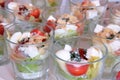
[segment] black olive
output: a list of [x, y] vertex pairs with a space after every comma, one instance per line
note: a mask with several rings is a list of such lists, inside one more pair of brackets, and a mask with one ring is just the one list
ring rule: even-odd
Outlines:
[[112, 39], [116, 36], [113, 34], [112, 34], [108, 37], [106, 38], [108, 39]]

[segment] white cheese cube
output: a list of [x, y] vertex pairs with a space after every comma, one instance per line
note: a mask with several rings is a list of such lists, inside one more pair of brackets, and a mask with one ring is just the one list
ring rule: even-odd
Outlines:
[[[22, 35], [22, 33], [21, 32], [17, 32], [13, 34], [10, 39], [11, 42], [18, 43], [18, 41]], [[14, 48], [16, 45], [17, 44], [10, 43], [11, 48]]]
[[20, 38], [19, 41], [23, 40], [22, 39], [30, 37], [30, 32], [24, 32]]
[[104, 27], [101, 25], [97, 24], [94, 30], [94, 33], [98, 33], [102, 31]]
[[100, 6], [100, 0], [95, 0], [91, 1], [92, 4], [96, 6]]
[[77, 28], [77, 26], [71, 24], [67, 24], [66, 26], [66, 30], [76, 30]]
[[87, 51], [86, 55], [89, 60], [91, 57], [97, 57], [102, 58], [102, 52], [98, 49], [93, 48], [95, 47], [89, 47], [91, 48], [87, 49]]
[[64, 50], [69, 51], [69, 53], [72, 49], [71, 46], [66, 44]]
[[33, 45], [31, 45], [27, 47], [20, 47], [18, 50], [24, 53], [21, 54], [23, 54], [30, 57], [31, 58], [33, 58], [37, 56], [38, 54], [39, 56], [39, 53], [37, 47]]
[[109, 44], [113, 51], [118, 51], [116, 50], [120, 49], [120, 40], [115, 40]]
[[50, 15], [47, 20], [51, 20], [56, 21], [56, 17], [55, 19], [52, 15]]
[[97, 10], [87, 10], [86, 15], [87, 20], [88, 19], [92, 19], [96, 17], [97, 15], [98, 17], [98, 14]]
[[57, 52], [56, 55], [58, 57], [61, 59], [66, 61], [70, 60], [70, 52], [65, 50], [61, 50]]
[[15, 2], [11, 2], [8, 4], [8, 8], [12, 10], [13, 10], [19, 5]]
[[106, 27], [112, 29], [113, 31], [118, 32], [120, 31], [120, 26], [115, 24], [110, 24]]

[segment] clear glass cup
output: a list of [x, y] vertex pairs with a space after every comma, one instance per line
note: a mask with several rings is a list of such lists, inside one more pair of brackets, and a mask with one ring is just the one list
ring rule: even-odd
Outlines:
[[110, 15], [112, 22], [114, 22], [116, 24], [120, 25], [120, 3], [116, 4], [115, 4], [110, 7]]
[[52, 53], [55, 62], [56, 68], [55, 67], [55, 72], [57, 79], [58, 80], [99, 80], [103, 79], [101, 78], [104, 68], [104, 62], [105, 58], [107, 55], [107, 49], [106, 47], [102, 42], [98, 45], [94, 44], [97, 42], [95, 42], [91, 39], [93, 38], [88, 35], [84, 35], [75, 37], [67, 38], [63, 38], [55, 42], [53, 46], [53, 51], [54, 49], [53, 55]]
[[9, 62], [9, 58], [7, 53], [8, 53], [5, 40], [5, 30], [9, 27], [14, 24], [14, 20], [15, 20], [14, 14], [6, 10], [2, 9], [0, 9], [0, 65], [1, 65], [5, 64]]
[[[15, 22], [16, 21], [17, 23], [26, 22], [24, 21], [29, 22], [38, 23], [42, 22], [42, 18], [41, 15], [45, 7], [46, 7], [45, 2], [44, 0], [15, 0], [13, 1], [6, 3], [6, 9], [7, 9], [15, 14], [16, 18]], [[43, 4], [41, 6], [40, 3], [40, 2]], [[38, 3], [39, 5], [39, 6], [37, 5]], [[42, 2], [40, 1], [42, 1], [44, 2]], [[35, 3], [36, 1], [36, 5]]]
[[86, 19], [89, 20], [95, 20], [95, 19], [103, 17], [104, 13], [105, 14], [108, 2], [108, 0], [70, 0], [71, 2], [71, 7], [73, 12], [76, 12], [78, 8], [79, 9], [80, 9], [81, 12], [85, 14], [86, 14]]
[[44, 0], [31, 0], [31, 3], [36, 6], [43, 9], [46, 7], [46, 1]]
[[15, 15], [11, 12], [7, 10], [1, 8], [0, 11], [0, 24], [1, 24], [6, 28], [7, 28], [15, 23]]
[[62, 1], [64, 0], [46, 0], [46, 6], [49, 7], [53, 8], [54, 7], [60, 6], [61, 2]]
[[113, 67], [111, 71], [111, 80], [119, 80], [120, 78], [120, 62], [116, 63]]
[[120, 41], [120, 26], [114, 23], [111, 19], [112, 18], [104, 18], [102, 19], [92, 23], [91, 24], [89, 27], [90, 29], [90, 33], [93, 37], [94, 35], [94, 40], [98, 41], [98, 42], [100, 41], [101, 43], [101, 41], [107, 46], [108, 50], [108, 55], [105, 62], [106, 64], [105, 63], [105, 68], [103, 78], [110, 79], [112, 78], [110, 78], [111, 72], [111, 70], [114, 65], [119, 62], [120, 56], [120, 51], [119, 53], [120, 49], [120, 45], [119, 47]]
[[6, 32], [6, 38], [8, 49], [9, 56], [12, 62], [13, 69], [15, 73], [16, 79], [19, 80], [46, 80], [44, 79], [47, 73], [47, 71], [49, 68], [48, 64], [49, 62], [49, 58], [50, 49], [52, 45], [52, 36], [49, 36], [49, 33], [45, 32], [44, 29], [44, 24], [36, 24], [25, 23], [21, 24], [16, 24], [8, 28], [8, 30]]
[[53, 8], [51, 10], [51, 8], [46, 10], [46, 11], [43, 12], [43, 17], [46, 22], [46, 25], [53, 28], [54, 30], [54, 40], [58, 40], [58, 39], [67, 37], [78, 36], [84, 34], [85, 30], [84, 26], [85, 24], [84, 25], [85, 21], [85, 15], [78, 12], [79, 13], [74, 14], [73, 15], [71, 11], [65, 11], [67, 12], [62, 11], [62, 9], [58, 7], [56, 8], [57, 7]]

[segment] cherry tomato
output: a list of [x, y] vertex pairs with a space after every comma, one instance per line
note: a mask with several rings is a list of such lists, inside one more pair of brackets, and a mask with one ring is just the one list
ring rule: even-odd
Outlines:
[[120, 80], [120, 71], [119, 71], [116, 76], [116, 80]]
[[3, 0], [0, 1], [0, 5], [3, 9], [5, 6], [5, 1]]
[[84, 74], [86, 74], [87, 71], [89, 66], [88, 64], [83, 65], [81, 64], [66, 64], [67, 69], [70, 74], [74, 76], [80, 76]]
[[120, 56], [120, 50], [119, 48], [116, 52], [115, 50], [115, 55]]
[[56, 26], [54, 21], [48, 20], [45, 27], [44, 26], [44, 31], [49, 33], [51, 30], [52, 28], [54, 31]]
[[41, 36], [45, 36], [45, 34], [38, 29], [36, 28], [35, 30], [34, 28], [31, 32], [31, 34], [34, 34], [32, 35], [37, 34]]
[[31, 12], [31, 16], [34, 16], [35, 18], [39, 18], [40, 14], [40, 10], [37, 8], [33, 9]]
[[4, 27], [1, 23], [0, 25], [0, 35], [3, 35], [4, 33]]
[[83, 6], [89, 6], [90, 2], [90, 0], [85, 0], [80, 4]]

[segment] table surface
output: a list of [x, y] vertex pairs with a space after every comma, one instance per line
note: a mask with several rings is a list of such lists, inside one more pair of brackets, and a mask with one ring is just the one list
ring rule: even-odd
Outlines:
[[[12, 68], [11, 64], [10, 63], [5, 65], [0, 66], [0, 80], [15, 80], [15, 76], [13, 71]], [[114, 1], [120, 1], [120, 0], [108, 0], [113, 2]], [[48, 79], [50, 80], [54, 80], [56, 79], [50, 78]], [[101, 79], [104, 80], [110, 80], [108, 79]], [[50, 74], [51, 78], [53, 75], [51, 76]], [[24, 1], [25, 1], [26, 0], [24, 0]], [[64, 1], [65, 1], [66, 0], [64, 0]]]

